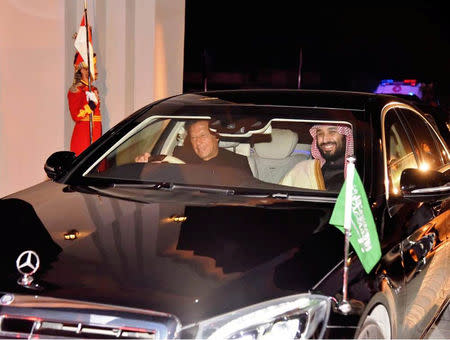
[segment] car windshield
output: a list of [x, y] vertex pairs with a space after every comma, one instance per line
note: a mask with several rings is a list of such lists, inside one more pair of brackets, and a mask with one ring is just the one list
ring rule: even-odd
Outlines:
[[151, 112], [136, 119], [133, 126], [84, 172], [84, 177], [108, 179], [113, 183], [153, 184], [158, 183], [223, 188], [240, 188], [286, 190], [325, 190], [338, 193], [344, 178], [344, 157], [353, 154], [353, 135], [352, 112], [345, 110], [248, 105], [180, 105], [175, 108], [170, 105], [158, 105], [150, 110]]

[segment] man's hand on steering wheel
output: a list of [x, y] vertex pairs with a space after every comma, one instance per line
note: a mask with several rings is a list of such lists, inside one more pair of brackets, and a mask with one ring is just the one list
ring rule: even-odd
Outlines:
[[150, 153], [146, 152], [142, 155], [138, 156], [135, 158], [135, 162], [140, 163], [165, 163], [165, 162], [173, 164], [185, 164], [185, 162], [176, 157], [172, 156], [162, 155], [151, 156]]
[[150, 153], [146, 152], [142, 155], [140, 155], [135, 158], [135, 162], [140, 163], [146, 163], [148, 162], [150, 157], [151, 157]]

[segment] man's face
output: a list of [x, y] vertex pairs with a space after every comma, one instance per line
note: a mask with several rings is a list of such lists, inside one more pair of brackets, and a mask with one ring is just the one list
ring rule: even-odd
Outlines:
[[207, 161], [217, 156], [218, 152], [218, 138], [211, 134], [209, 130], [207, 121], [200, 121], [195, 123], [190, 127], [189, 131], [190, 141], [193, 147], [194, 151], [199, 157], [205, 161]]
[[86, 83], [88, 82], [89, 74], [88, 68], [82, 67], [80, 70], [82, 76], [82, 80], [86, 82]]
[[[87, 67], [83, 67], [79, 70], [81, 70], [82, 78], [85, 82], [88, 82], [89, 75], [89, 71]], [[91, 74], [91, 81], [95, 81], [98, 77], [98, 71], [95, 57], [94, 59], [94, 69], [95, 75]]]
[[322, 126], [317, 129], [316, 139], [317, 137], [317, 145], [323, 157], [328, 161], [332, 161], [337, 159], [345, 155], [345, 136], [339, 133], [336, 126]]

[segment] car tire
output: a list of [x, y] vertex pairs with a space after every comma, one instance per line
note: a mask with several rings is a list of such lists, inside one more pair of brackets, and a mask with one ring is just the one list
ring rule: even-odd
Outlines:
[[381, 329], [379, 324], [375, 320], [368, 318], [367, 318], [364, 323], [357, 337], [357, 339], [384, 339], [384, 335], [382, 330]]
[[377, 304], [371, 311], [364, 321], [357, 334], [356, 339], [391, 339], [391, 327], [388, 310], [381, 304]]

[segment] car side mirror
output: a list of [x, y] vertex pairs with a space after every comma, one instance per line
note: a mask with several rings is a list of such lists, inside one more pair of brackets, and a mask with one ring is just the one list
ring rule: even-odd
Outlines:
[[443, 197], [448, 197], [450, 194], [450, 174], [448, 170], [444, 173], [432, 170], [424, 171], [417, 169], [406, 169], [401, 173], [400, 186], [403, 197], [407, 198], [418, 199], [431, 198], [431, 199]]
[[70, 151], [59, 151], [52, 154], [47, 160], [44, 166], [44, 169], [47, 175], [50, 179], [54, 180], [61, 177], [66, 174], [71, 167], [74, 159], [76, 158], [75, 153]]

